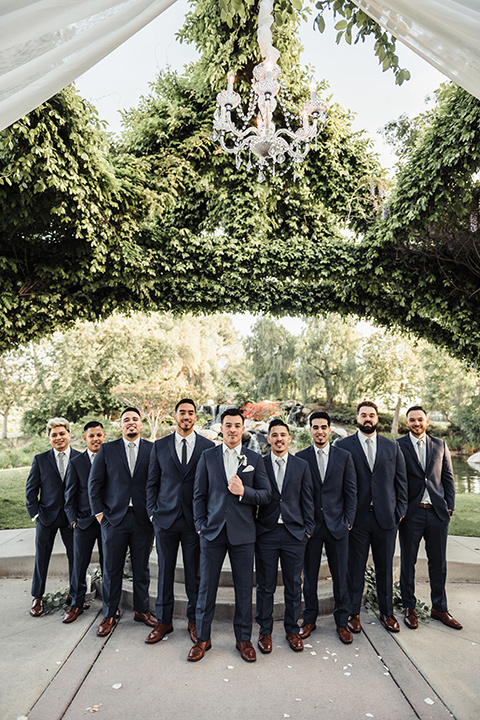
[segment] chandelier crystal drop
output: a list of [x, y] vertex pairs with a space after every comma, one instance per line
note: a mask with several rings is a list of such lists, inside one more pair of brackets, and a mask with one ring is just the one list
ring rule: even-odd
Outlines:
[[[283, 174], [293, 165], [295, 179], [296, 166], [303, 161], [309, 151], [311, 142], [317, 138], [319, 127], [327, 118], [326, 103], [316, 96], [316, 83], [312, 77], [310, 84], [310, 98], [299, 110], [294, 104], [286, 87], [278, 64], [279, 52], [272, 44], [271, 26], [273, 22], [273, 0], [260, 0], [257, 36], [263, 61], [254, 67], [247, 112], [243, 111], [240, 94], [234, 91], [234, 72], [228, 73], [226, 90], [222, 90], [217, 96], [217, 107], [215, 111], [211, 139], [219, 143], [224, 152], [234, 154], [237, 170], [245, 163], [247, 171], [257, 166], [258, 171], [257, 180], [262, 183], [268, 170], [272, 175]], [[279, 104], [278, 116], [282, 113], [285, 127], [277, 128], [274, 122], [273, 115]], [[236, 127], [231, 112], [235, 111], [242, 126]], [[291, 125], [297, 125], [295, 130]]]

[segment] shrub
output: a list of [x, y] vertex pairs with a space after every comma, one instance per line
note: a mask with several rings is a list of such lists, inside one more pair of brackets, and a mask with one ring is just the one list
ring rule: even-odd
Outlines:
[[259, 402], [247, 402], [241, 409], [244, 419], [252, 419], [256, 421], [266, 421], [273, 416], [278, 416], [282, 413], [278, 403], [270, 401], [263, 401]]

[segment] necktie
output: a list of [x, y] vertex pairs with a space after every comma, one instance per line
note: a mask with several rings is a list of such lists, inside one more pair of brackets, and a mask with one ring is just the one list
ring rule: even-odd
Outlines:
[[417, 440], [417, 452], [419, 461], [422, 468], [425, 472], [425, 444], [421, 440]]
[[182, 466], [186, 466], [187, 464], [187, 442], [185, 438], [183, 438], [182, 443], [182, 451], [181, 462]]
[[276, 458], [275, 461], [278, 467], [277, 476], [277, 483], [280, 493], [282, 492], [283, 483], [284, 479], [285, 471], [285, 462], [284, 458]]
[[131, 442], [129, 443], [128, 444], [128, 463], [131, 475], [133, 476], [136, 462], [135, 443]]
[[373, 447], [373, 441], [370, 437], [366, 439], [367, 449], [367, 460], [371, 471], [373, 471], [374, 464]]
[[325, 462], [326, 460], [324, 452], [321, 448], [318, 452], [318, 464], [321, 481], [322, 483], [324, 482], [325, 474]]
[[62, 481], [64, 480], [65, 474], [65, 453], [61, 451], [58, 455], [58, 468]]

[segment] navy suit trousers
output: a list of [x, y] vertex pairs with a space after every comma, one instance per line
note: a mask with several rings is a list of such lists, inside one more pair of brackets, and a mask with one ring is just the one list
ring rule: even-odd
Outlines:
[[370, 547], [371, 547], [375, 571], [378, 604], [380, 613], [389, 616], [393, 614], [393, 559], [397, 530], [396, 526], [390, 530], [384, 530], [378, 524], [373, 511], [369, 511], [361, 520], [357, 520], [349, 535], [348, 581], [351, 606], [350, 615], [359, 614], [363, 594], [365, 570]]
[[149, 585], [150, 581], [149, 564], [149, 558], [153, 543], [153, 529], [151, 524], [142, 525], [137, 521], [133, 508], [129, 508], [122, 521], [116, 526], [111, 525], [104, 516], [101, 524], [104, 562], [104, 568], [102, 588], [103, 611], [105, 617], [114, 617], [120, 602], [122, 587], [122, 580], [127, 548], [129, 548], [133, 574], [133, 607], [136, 612], [145, 613], [149, 610]]
[[69, 583], [72, 583], [74, 559], [73, 536], [72, 528], [67, 525], [65, 516], [62, 510], [56, 521], [52, 525], [44, 526], [37, 518], [35, 545], [36, 545], [35, 562], [31, 591], [32, 597], [39, 598], [43, 596], [45, 589], [47, 574], [56, 535], [59, 530], [66, 550], [69, 568]]
[[431, 597], [432, 609], [445, 613], [448, 609], [445, 587], [447, 571], [446, 550], [449, 522], [439, 519], [434, 509], [419, 508], [413, 515], [400, 523], [399, 535], [401, 550], [401, 572], [400, 579], [402, 603], [405, 608], [415, 608], [416, 604], [415, 589], [415, 569], [420, 541], [424, 537], [428, 563], [428, 567], [431, 590]]
[[319, 531], [308, 540], [305, 553], [303, 594], [304, 598], [303, 619], [304, 623], [315, 624], [318, 615], [319, 607], [317, 589], [323, 547], [325, 546], [326, 553], [332, 580], [334, 599], [334, 618], [337, 626], [346, 626], [350, 612], [350, 603], [347, 579], [348, 547], [348, 534], [339, 540], [334, 538], [323, 522]]
[[273, 624], [274, 595], [277, 583], [278, 563], [280, 559], [284, 589], [285, 610], [284, 621], [285, 633], [299, 633], [298, 619], [301, 611], [301, 575], [307, 538], [300, 540], [294, 537], [283, 524], [278, 524], [275, 528], [257, 536], [255, 562], [257, 587], [256, 592], [256, 613], [255, 617], [261, 634], [272, 634]]
[[71, 605], [74, 606], [82, 607], [85, 599], [86, 589], [86, 572], [90, 563], [93, 549], [96, 540], [98, 544], [100, 563], [103, 572], [103, 559], [101, 533], [101, 528], [96, 519], [87, 527], [82, 529], [77, 525], [73, 529], [74, 561], [72, 579], [71, 583], [70, 594], [72, 598]]
[[158, 559], [158, 585], [156, 605], [156, 616], [159, 621], [166, 624], [171, 624], [174, 607], [174, 593], [175, 571], [179, 546], [180, 542], [182, 547], [185, 588], [188, 600], [187, 609], [187, 620], [195, 624], [196, 619], [195, 615], [199, 583], [200, 544], [198, 534], [182, 514], [169, 529], [160, 528], [154, 519], [154, 526]]
[[228, 551], [233, 578], [235, 597], [234, 628], [235, 636], [237, 641], [247, 641], [251, 640], [252, 622], [252, 607], [253, 573], [255, 543], [233, 545], [228, 540], [225, 526], [214, 540], [207, 540], [200, 535], [200, 583], [197, 604], [196, 616], [197, 636], [199, 640], [206, 641], [210, 639], [212, 622], [214, 617], [216, 597], [223, 561]]

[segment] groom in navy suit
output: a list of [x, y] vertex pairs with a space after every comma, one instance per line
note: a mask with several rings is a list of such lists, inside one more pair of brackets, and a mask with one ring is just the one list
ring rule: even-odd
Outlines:
[[101, 528], [91, 510], [88, 495], [88, 479], [91, 468], [97, 454], [105, 438], [105, 434], [102, 423], [98, 421], [90, 421], [84, 427], [83, 439], [87, 446], [85, 451], [71, 459], [68, 465], [65, 481], [65, 511], [68, 519], [73, 529], [74, 553], [74, 563], [70, 594], [71, 598], [71, 606], [64, 616], [62, 622], [66, 624], [74, 622], [83, 611], [89, 607], [85, 601], [86, 587], [86, 572], [91, 559], [92, 551], [96, 541], [98, 546], [101, 568], [103, 563]]
[[158, 588], [156, 606], [157, 624], [144, 641], [149, 644], [156, 643], [173, 630], [172, 618], [174, 606], [174, 581], [179, 543], [182, 547], [185, 587], [188, 600], [187, 611], [188, 629], [193, 642], [197, 641], [195, 618], [199, 579], [199, 537], [193, 523], [193, 487], [196, 467], [203, 451], [214, 446], [213, 442], [194, 432], [194, 426], [197, 420], [196, 407], [193, 400], [185, 398], [176, 403], [175, 411], [176, 431], [168, 436], [155, 441], [151, 454], [147, 485], [147, 512], [153, 523], [158, 557]]
[[301, 610], [301, 577], [307, 540], [314, 531], [314, 500], [312, 479], [308, 464], [297, 456], [289, 454], [288, 448], [292, 439], [287, 424], [277, 417], [269, 423], [268, 441], [272, 450], [263, 461], [272, 487], [272, 500], [259, 508], [257, 519], [257, 536], [255, 560], [257, 588], [256, 595], [256, 620], [259, 625], [258, 647], [263, 654], [272, 652], [272, 640], [274, 597], [277, 582], [278, 564], [280, 559], [284, 589], [285, 608], [284, 625], [287, 640], [291, 649], [297, 652], [303, 650], [303, 642], [299, 634], [298, 620]]
[[195, 478], [193, 504], [195, 527], [200, 536], [200, 582], [196, 613], [197, 641], [190, 650], [187, 659], [194, 662], [202, 659], [211, 646], [210, 634], [215, 608], [216, 596], [223, 562], [227, 551], [230, 559], [235, 595], [234, 627], [236, 640], [236, 647], [245, 661], [252, 662], [256, 660], [256, 653], [251, 642], [253, 569], [256, 534], [255, 523], [256, 506], [269, 503], [271, 495], [271, 487], [260, 455], [241, 445], [244, 426], [243, 416], [237, 408], [231, 408], [222, 413], [221, 424], [223, 439], [222, 444], [203, 453], [198, 464]]
[[397, 442], [378, 435], [376, 431], [378, 423], [378, 409], [375, 403], [363, 400], [357, 407], [357, 422], [358, 432], [337, 442], [337, 446], [350, 452], [356, 469], [358, 498], [356, 516], [349, 538], [348, 580], [351, 606], [348, 626], [353, 633], [361, 632], [360, 610], [364, 586], [365, 570], [370, 547], [372, 551], [381, 624], [390, 632], [399, 632], [399, 624], [393, 614], [393, 558], [398, 526], [407, 511], [407, 481], [404, 457]]
[[36, 521], [36, 542], [35, 565], [31, 591], [33, 598], [30, 614], [34, 617], [44, 616], [43, 597], [49, 564], [57, 531], [60, 531], [68, 559], [70, 584], [72, 580], [74, 554], [73, 549], [73, 532], [64, 511], [64, 481], [69, 459], [74, 457], [80, 453], [70, 447], [70, 424], [65, 418], [53, 418], [47, 422], [47, 433], [52, 449], [43, 453], [37, 454], [34, 458], [26, 484], [26, 506], [32, 520]]
[[98, 453], [91, 470], [88, 483], [88, 489], [91, 509], [101, 526], [104, 557], [102, 595], [104, 617], [97, 629], [97, 634], [102, 637], [108, 635], [114, 627], [122, 589], [123, 571], [127, 549], [129, 547], [133, 574], [133, 591], [134, 619], [154, 628], [157, 623], [156, 617], [149, 611], [149, 558], [153, 543], [153, 528], [146, 511], [146, 484], [152, 443], [141, 438], [142, 424], [140, 412], [135, 408], [129, 407], [122, 412], [120, 423], [122, 437], [117, 440], [103, 444]]
[[303, 592], [304, 596], [303, 623], [300, 629], [300, 636], [305, 639], [316, 629], [316, 623], [319, 607], [317, 589], [323, 546], [325, 548], [333, 585], [334, 601], [334, 617], [339, 638], [344, 643], [351, 643], [353, 639], [351, 632], [347, 625], [350, 609], [347, 573], [349, 532], [353, 525], [357, 504], [357, 486], [355, 468], [349, 452], [329, 443], [331, 433], [330, 416], [325, 411], [318, 411], [311, 414], [309, 418], [310, 431], [314, 444], [296, 455], [308, 462], [313, 479], [315, 495], [315, 529], [307, 544], [305, 555]]

